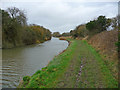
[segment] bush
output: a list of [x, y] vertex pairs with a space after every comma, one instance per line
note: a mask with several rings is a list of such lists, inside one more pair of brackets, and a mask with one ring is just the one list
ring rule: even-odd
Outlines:
[[24, 78], [23, 76], [23, 81], [29, 81], [30, 80], [30, 76], [25, 76]]

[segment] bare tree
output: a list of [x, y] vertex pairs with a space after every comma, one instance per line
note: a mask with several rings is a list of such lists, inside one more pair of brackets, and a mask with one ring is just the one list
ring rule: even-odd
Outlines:
[[12, 8], [8, 8], [7, 10], [11, 18], [18, 21], [21, 25], [26, 25], [26, 23], [27, 19], [25, 14], [24, 11], [17, 9], [19, 8], [13, 7]]

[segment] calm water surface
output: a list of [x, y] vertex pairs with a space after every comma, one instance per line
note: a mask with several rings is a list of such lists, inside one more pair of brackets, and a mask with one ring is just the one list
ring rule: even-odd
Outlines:
[[[28, 46], [15, 48], [11, 49], [4, 49], [2, 52], [2, 60], [3, 58], [2, 62], [3, 66], [2, 64], [2, 85], [3, 83], [2, 87], [5, 88], [12, 88], [16, 87], [19, 83], [20, 76], [21, 77], [22, 77], [26, 75], [31, 75], [33, 74], [38, 70], [46, 66], [49, 62], [51, 60], [57, 55], [65, 49], [67, 48], [68, 44], [68, 42], [66, 41], [60, 40], [57, 38], [53, 38], [49, 41], [47, 41], [41, 44], [36, 45], [32, 45]], [[0, 80], [1, 82], [1, 78]]]

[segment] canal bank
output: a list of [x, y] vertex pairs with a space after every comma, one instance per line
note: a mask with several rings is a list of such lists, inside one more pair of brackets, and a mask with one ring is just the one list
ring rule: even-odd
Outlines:
[[70, 46], [66, 49], [66, 51], [59, 55], [55, 57], [54, 58], [48, 65], [47, 67], [43, 68], [41, 69], [43, 70], [38, 70], [34, 75], [30, 76], [26, 76], [23, 78], [23, 82], [20, 84], [19, 88], [117, 88], [118, 83], [117, 82], [115, 78], [112, 75], [110, 71], [106, 65], [105, 64], [101, 57], [95, 50], [92, 46], [88, 45], [86, 41], [76, 40], [70, 39], [66, 39], [71, 42]]
[[14, 88], [18, 86], [20, 77], [26, 76], [27, 75], [31, 76], [32, 75], [38, 70], [39, 70], [48, 65], [49, 62], [57, 55], [68, 47], [68, 42], [66, 41], [62, 41], [57, 38], [53, 38], [49, 41], [47, 41], [43, 43], [39, 44], [26, 46], [24, 47], [20, 47], [9, 49], [3, 49], [2, 52], [2, 65], [3, 63], [2, 72], [2, 80], [3, 88]]

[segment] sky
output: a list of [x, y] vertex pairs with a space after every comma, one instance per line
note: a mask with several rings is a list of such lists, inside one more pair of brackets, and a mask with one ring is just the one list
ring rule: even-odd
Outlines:
[[44, 27], [48, 29], [52, 32], [57, 32], [57, 31], [61, 33], [65, 32], [69, 32], [71, 30], [75, 29], [75, 27], [81, 24], [84, 24], [90, 21], [91, 20], [96, 19], [98, 16], [103, 15], [107, 17], [107, 18], [111, 18], [117, 16], [118, 12], [118, 0], [89, 0], [89, 3], [88, 0], [1, 0], [0, 2], [2, 2], [1, 8], [5, 10], [9, 7], [16, 7], [20, 9], [20, 10], [24, 10], [24, 11], [26, 15], [28, 20], [27, 19], [28, 24], [36, 24]]

